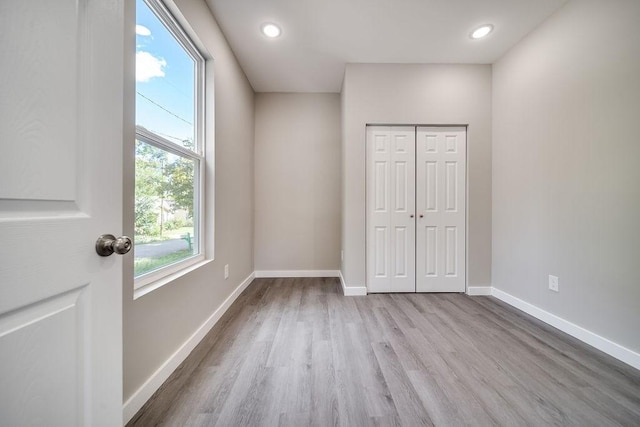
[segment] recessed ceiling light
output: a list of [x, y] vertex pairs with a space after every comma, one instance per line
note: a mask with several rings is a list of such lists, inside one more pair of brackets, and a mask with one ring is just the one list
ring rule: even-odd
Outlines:
[[476, 29], [471, 33], [471, 38], [475, 39], [479, 39], [487, 36], [493, 29], [493, 25], [489, 24], [485, 24], [487, 25], [483, 25]]
[[264, 35], [270, 38], [275, 38], [281, 35], [281, 31], [280, 27], [275, 24], [271, 23], [266, 23], [261, 26], [261, 30]]

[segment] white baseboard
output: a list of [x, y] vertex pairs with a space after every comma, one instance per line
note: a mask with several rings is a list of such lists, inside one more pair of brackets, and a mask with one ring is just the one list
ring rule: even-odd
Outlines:
[[492, 287], [490, 286], [469, 286], [467, 289], [467, 295], [472, 296], [487, 296], [492, 295]]
[[344, 296], [367, 296], [367, 288], [363, 286], [361, 287], [347, 286], [341, 271], [338, 271], [341, 284]]
[[155, 373], [124, 403], [123, 410], [123, 414], [124, 424], [128, 423], [153, 394], [166, 380], [200, 342], [228, 309], [231, 305], [253, 280], [255, 275], [252, 273], [245, 279], [198, 329], [187, 340], [175, 353], [170, 356]]
[[255, 273], [255, 278], [280, 278], [303, 277], [339, 277], [339, 270], [264, 270], [258, 271], [258, 269]]
[[510, 305], [521, 310], [530, 315], [574, 337], [635, 368], [640, 370], [640, 354], [633, 351], [594, 333], [557, 316], [494, 287], [492, 290], [492, 295]]
[[346, 287], [345, 281], [341, 270], [339, 270], [339, 277], [341, 286], [343, 291], [343, 295], [347, 296], [346, 295], [345, 291]]

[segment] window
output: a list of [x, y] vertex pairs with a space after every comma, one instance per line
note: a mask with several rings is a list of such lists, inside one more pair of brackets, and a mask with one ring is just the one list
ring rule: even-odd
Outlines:
[[148, 284], [204, 259], [202, 206], [203, 202], [204, 142], [204, 59], [164, 5], [158, 0], [136, 0], [136, 92], [135, 199], [134, 266], [135, 289]]

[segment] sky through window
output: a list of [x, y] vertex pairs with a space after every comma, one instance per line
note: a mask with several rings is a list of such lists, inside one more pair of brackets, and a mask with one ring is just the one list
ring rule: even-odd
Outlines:
[[136, 120], [137, 124], [173, 142], [185, 146], [184, 141], [190, 141], [189, 147], [194, 139], [195, 62], [175, 38], [159, 20], [143, 0], [136, 0]]

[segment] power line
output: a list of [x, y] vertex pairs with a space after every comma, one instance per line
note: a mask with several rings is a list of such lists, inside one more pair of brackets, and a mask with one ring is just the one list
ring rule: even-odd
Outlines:
[[149, 98], [138, 91], [136, 91], [136, 93], [145, 99], [158, 107], [163, 110], [180, 120], [192, 126], [194, 125], [192, 123], [177, 115], [161, 105], [154, 101]]

